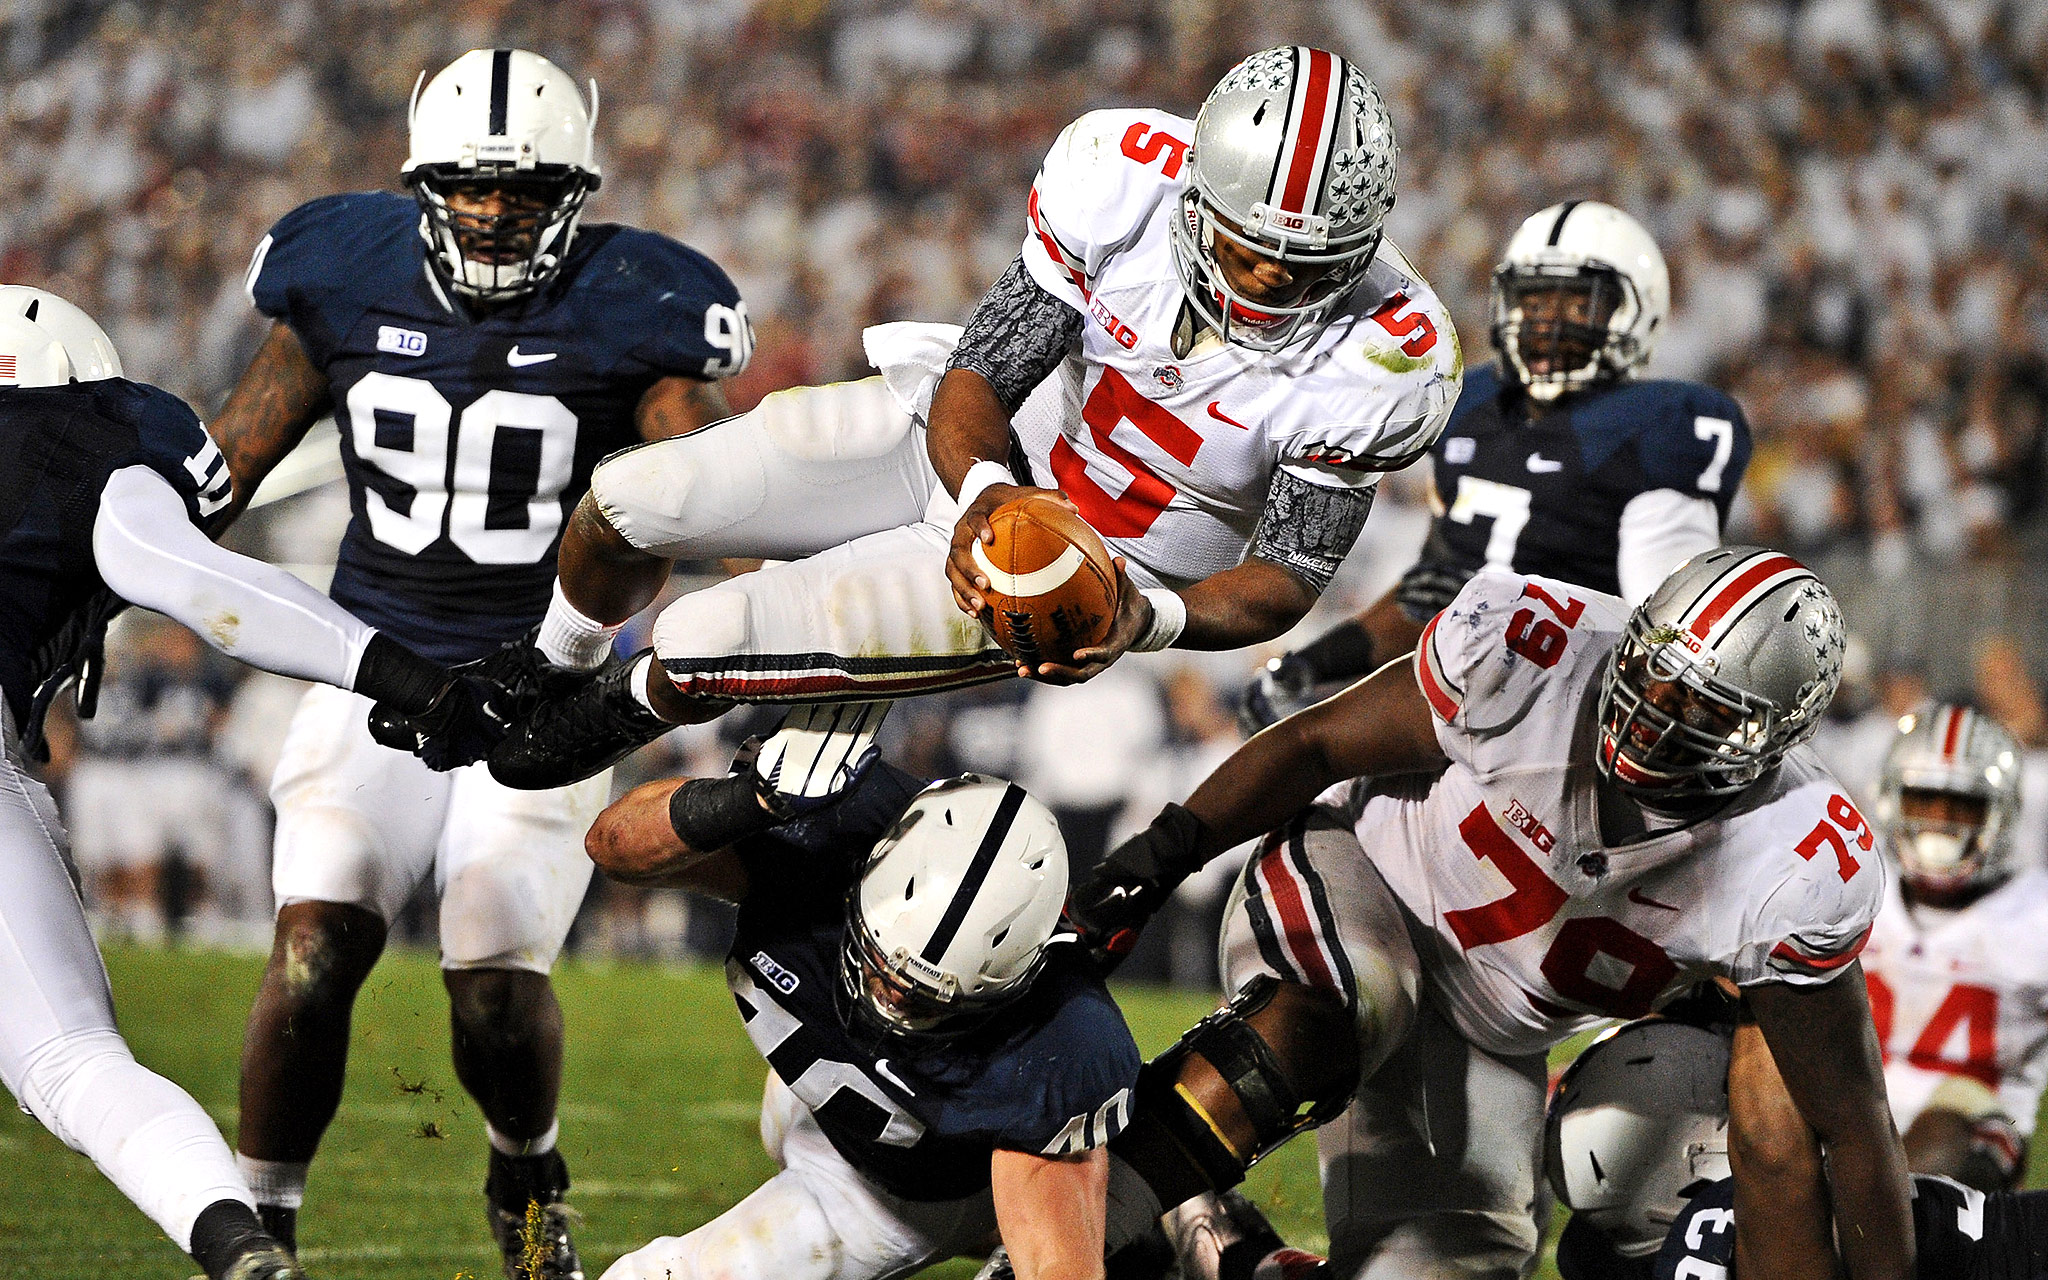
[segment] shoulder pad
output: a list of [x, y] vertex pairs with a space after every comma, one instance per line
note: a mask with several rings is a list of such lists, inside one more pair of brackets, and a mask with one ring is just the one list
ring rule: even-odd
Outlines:
[[1811, 751], [1800, 747], [1781, 768], [1796, 771], [1790, 791], [1727, 823], [1731, 837], [1747, 848], [1769, 849], [1776, 860], [1771, 864], [1779, 878], [1754, 913], [1754, 931], [1732, 963], [1730, 975], [1739, 985], [1772, 980], [1814, 986], [1839, 976], [1862, 951], [1885, 896], [1888, 871], [1869, 822], [1836, 781], [1813, 761], [1799, 758]]
[[1522, 713], [1545, 689], [1579, 677], [1584, 663], [1604, 660], [1627, 616], [1620, 599], [1570, 584], [1488, 568], [1474, 575], [1451, 604], [1427, 624], [1413, 657], [1418, 683], [1440, 723], [1439, 737], [1454, 759], [1469, 761], [1469, 750], [1453, 749], [1453, 740], [1492, 736], [1519, 722]]
[[1028, 197], [1024, 261], [1040, 285], [1079, 308], [1092, 293], [1093, 279], [1109, 256], [1136, 242], [1150, 224], [1160, 204], [1178, 197], [1183, 186], [1192, 122], [1162, 111], [1117, 109], [1089, 112], [1063, 130], [1046, 156]]
[[255, 247], [244, 285], [259, 312], [292, 325], [317, 363], [384, 290], [406, 282], [424, 267], [424, 247], [417, 233], [418, 209], [410, 198], [387, 192], [358, 192], [325, 197], [306, 203], [284, 216]]
[[579, 232], [579, 241], [587, 237], [594, 243], [566, 285], [566, 293], [587, 332], [600, 343], [608, 339], [656, 377], [676, 375], [708, 380], [731, 376], [745, 367], [753, 350], [753, 336], [745, 305], [730, 277], [708, 255], [663, 235], [634, 228], [599, 223]]
[[1635, 438], [1646, 489], [1666, 488], [1720, 500], [1724, 506], [1739, 486], [1752, 450], [1750, 428], [1738, 403], [1724, 392], [1696, 383], [1673, 380], [1652, 380], [1619, 385], [1580, 409], [1588, 424]]

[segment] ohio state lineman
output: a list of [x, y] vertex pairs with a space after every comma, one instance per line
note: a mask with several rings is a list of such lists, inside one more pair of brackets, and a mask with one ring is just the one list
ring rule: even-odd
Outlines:
[[[1275, 48], [1254, 55], [1225, 75], [1195, 122], [1151, 110], [1095, 111], [1075, 122], [1055, 142], [1028, 200], [1024, 250], [984, 299], [967, 327], [892, 324], [866, 334], [879, 379], [778, 393], [750, 413], [685, 438], [627, 452], [602, 466], [562, 542], [559, 591], [538, 643], [551, 662], [588, 669], [602, 659], [619, 624], [653, 598], [674, 556], [764, 556], [796, 560], [683, 597], [659, 618], [653, 644], [667, 679], [601, 679], [587, 695], [600, 714], [539, 715], [493, 764], [500, 777], [537, 785], [571, 757], [577, 773], [673, 721], [703, 718], [724, 702], [894, 697], [1022, 673], [1061, 682], [1088, 678], [1129, 648], [1235, 648], [1278, 636], [1309, 610], [1360, 532], [1379, 476], [1426, 451], [1455, 401], [1463, 366], [1455, 334], [1433, 291], [1380, 232], [1394, 193], [1393, 127], [1371, 82], [1343, 59], [1319, 49]], [[1072, 666], [1020, 670], [976, 617], [986, 583], [969, 552], [995, 507], [1037, 485], [1056, 486], [1127, 562], [1129, 585], [1111, 637]]]
[[1239, 1180], [1245, 1166], [1305, 1126], [1345, 1113], [1320, 1135], [1332, 1257], [1344, 1274], [1517, 1276], [1538, 1244], [1532, 1206], [1549, 1048], [1599, 1019], [1636, 1017], [1699, 977], [1724, 976], [1743, 986], [1801, 1110], [1826, 1141], [1845, 1253], [1858, 1280], [1911, 1272], [1904, 1158], [1890, 1123], [1858, 957], [1887, 878], [1871, 828], [1803, 743], [1838, 684], [1843, 626], [1828, 589], [1790, 557], [1754, 548], [1721, 548], [1689, 559], [1631, 616], [1619, 599], [1547, 579], [1483, 570], [1425, 630], [1412, 671], [1396, 665], [1256, 736], [1197, 790], [1075, 887], [1069, 907], [1086, 938], [1113, 951], [1193, 866], [1262, 830], [1279, 829], [1241, 878], [1224, 926], [1228, 1005], [1146, 1069], [1121, 1151], [1168, 1205]]

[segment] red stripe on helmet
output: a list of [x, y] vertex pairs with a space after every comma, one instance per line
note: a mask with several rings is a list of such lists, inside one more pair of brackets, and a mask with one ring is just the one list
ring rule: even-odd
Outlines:
[[1788, 571], [1803, 570], [1804, 566], [1790, 557], [1780, 554], [1771, 554], [1757, 560], [1738, 574], [1693, 619], [1687, 629], [1694, 635], [1704, 640], [1714, 625], [1729, 613], [1753, 590], [1769, 578]]
[[1942, 756], [1945, 761], [1953, 761], [1960, 741], [1966, 711], [1959, 707], [1952, 707], [1947, 710], [1947, 721], [1943, 735]]
[[1284, 209], [1296, 213], [1309, 213], [1310, 182], [1330, 128], [1332, 113], [1328, 109], [1332, 86], [1334, 57], [1325, 50], [1309, 49], [1307, 53], [1307, 81], [1301, 110], [1295, 124], [1296, 135], [1294, 149], [1280, 203]]
[[1287, 842], [1284, 832], [1275, 832], [1260, 861], [1259, 871], [1267, 886], [1267, 896], [1279, 917], [1282, 939], [1308, 984], [1337, 992], [1339, 987], [1324, 956], [1315, 919], [1308, 909], [1304, 892], [1286, 858]]

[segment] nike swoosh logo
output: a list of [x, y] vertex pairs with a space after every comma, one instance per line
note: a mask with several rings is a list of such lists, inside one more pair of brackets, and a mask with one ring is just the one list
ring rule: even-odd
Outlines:
[[1220, 409], [1220, 399], [1209, 403], [1207, 411], [1212, 418], [1242, 430], [1250, 430], [1248, 426], [1224, 414]]
[[1680, 908], [1649, 898], [1643, 894], [1639, 886], [1630, 889], [1626, 896], [1629, 902], [1673, 912], [1679, 912]]
[[1560, 460], [1546, 460], [1538, 452], [1530, 455], [1527, 461], [1527, 469], [1532, 473], [1552, 473], [1562, 470], [1564, 463]]
[[509, 366], [522, 367], [553, 360], [558, 357], [558, 352], [522, 354], [516, 344], [507, 354], [506, 361]]
[[889, 1059], [885, 1058], [876, 1059], [876, 1068], [878, 1072], [906, 1093], [916, 1097], [915, 1090], [902, 1081], [889, 1067]]

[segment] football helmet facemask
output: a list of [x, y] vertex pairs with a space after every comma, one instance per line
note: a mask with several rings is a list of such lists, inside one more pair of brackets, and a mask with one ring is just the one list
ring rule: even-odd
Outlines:
[[401, 174], [421, 208], [420, 231], [438, 279], [461, 295], [480, 302], [501, 302], [536, 291], [561, 271], [584, 201], [602, 179], [593, 155], [597, 92], [594, 80], [587, 112], [573, 80], [543, 57], [520, 49], [469, 51], [415, 91], [410, 114], [411, 151]]
[[1052, 813], [1014, 784], [970, 774], [932, 784], [921, 792], [874, 849], [849, 895], [838, 995], [849, 1030], [916, 1041], [952, 1039], [982, 1025], [989, 1016], [1025, 992], [1042, 967], [1059, 922], [1069, 877], [1064, 843]]
[[1981, 713], [1962, 706], [1945, 704], [1903, 718], [1886, 758], [1880, 780], [1876, 816], [1905, 882], [1917, 897], [1938, 904], [1974, 895], [1997, 886], [2015, 873], [2013, 831], [2020, 807], [2019, 776], [2020, 744], [2008, 731]]
[[1593, 201], [1570, 201], [1547, 208], [1529, 217], [1515, 232], [1493, 274], [1491, 288], [1492, 338], [1511, 374], [1535, 400], [1547, 401], [1600, 382], [1630, 377], [1648, 361], [1669, 312], [1669, 276], [1656, 242], [1636, 220], [1608, 205]]
[[0, 386], [39, 387], [124, 377], [120, 357], [103, 329], [83, 310], [53, 293], [26, 285], [0, 285]]
[[1762, 548], [1733, 546], [1702, 552], [1684, 563], [1633, 613], [1609, 660], [1599, 695], [1597, 762], [1600, 772], [1650, 808], [1685, 810], [1704, 798], [1729, 796], [1749, 787], [1816, 730], [1840, 680], [1845, 635], [1840, 611], [1831, 593], [1810, 570], [1788, 556]]
[[[1191, 307], [1227, 342], [1257, 351], [1274, 351], [1320, 334], [1368, 270], [1380, 243], [1383, 222], [1394, 201], [1397, 149], [1392, 122], [1376, 87], [1348, 60], [1323, 50], [1294, 45], [1257, 52], [1229, 71], [1205, 100], [1196, 121], [1179, 214], [1173, 221], [1171, 240], [1176, 266]], [[1281, 263], [1297, 278], [1296, 291], [1283, 299], [1252, 300], [1233, 286], [1218, 256], [1218, 241]]]

